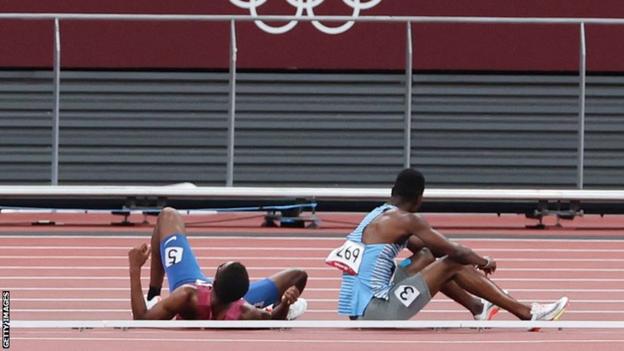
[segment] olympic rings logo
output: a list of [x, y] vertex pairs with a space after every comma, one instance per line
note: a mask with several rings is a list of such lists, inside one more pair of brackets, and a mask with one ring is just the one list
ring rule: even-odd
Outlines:
[[[315, 18], [314, 9], [326, 0], [287, 0], [288, 3], [296, 9], [293, 17], [300, 17]], [[351, 17], [358, 17], [361, 11], [369, 9], [379, 4], [383, 0], [370, 0], [366, 1], [358, 0], [341, 0], [348, 6], [352, 8], [352, 13]], [[261, 30], [271, 34], [282, 34], [287, 32], [294, 28], [299, 21], [293, 20], [281, 26], [271, 26], [260, 20], [256, 20], [255, 23]], [[315, 28], [324, 33], [333, 35], [343, 33], [347, 31], [354, 25], [354, 21], [349, 21], [341, 25], [333, 27], [327, 26], [315, 20], [311, 21]], [[247, 9], [252, 17], [258, 16], [258, 8], [265, 4], [269, 0], [230, 0], [230, 2], [240, 8]]]

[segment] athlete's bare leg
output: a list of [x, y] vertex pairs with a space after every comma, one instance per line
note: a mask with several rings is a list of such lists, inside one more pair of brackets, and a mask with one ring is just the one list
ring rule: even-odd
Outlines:
[[[476, 298], [470, 294], [466, 292], [466, 290], [460, 287], [454, 280], [450, 280], [440, 288], [440, 292], [441, 292], [448, 297], [466, 308], [474, 315], [481, 313], [484, 306], [480, 299]], [[405, 269], [409, 275], [414, 275], [421, 271], [426, 267], [435, 262], [435, 258], [432, 252], [428, 248], [424, 247], [418, 252], [409, 258], [411, 262]]]
[[421, 273], [429, 288], [432, 297], [443, 288], [449, 281], [454, 280], [458, 286], [477, 296], [483, 298], [512, 313], [522, 320], [531, 320], [531, 308], [519, 302], [508, 295], [484, 275], [477, 271], [471, 266], [458, 263], [447, 257], [439, 260], [424, 268]]
[[175, 209], [169, 207], [165, 207], [161, 211], [159, 215], [151, 237], [151, 251], [150, 280], [149, 287], [152, 288], [161, 289], [165, 273], [161, 262], [160, 247], [160, 242], [166, 237], [174, 233], [181, 234], [185, 234], [185, 228], [183, 219]]
[[267, 278], [274, 282], [279, 292], [279, 300], [286, 290], [292, 286], [296, 286], [301, 294], [305, 288], [307, 281], [308, 276], [306, 272], [302, 270], [298, 269], [288, 269], [277, 273]]

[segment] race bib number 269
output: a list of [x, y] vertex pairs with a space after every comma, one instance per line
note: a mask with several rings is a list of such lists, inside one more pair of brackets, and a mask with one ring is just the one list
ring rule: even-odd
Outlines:
[[365, 247], [364, 244], [351, 241], [346, 241], [343, 245], [333, 250], [327, 257], [325, 261], [328, 265], [335, 267], [346, 273], [353, 275], [357, 274], [361, 265]]

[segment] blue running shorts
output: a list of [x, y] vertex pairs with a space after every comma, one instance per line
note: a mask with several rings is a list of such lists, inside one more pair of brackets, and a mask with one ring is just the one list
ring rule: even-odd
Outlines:
[[[172, 292], [181, 285], [189, 283], [194, 283], [198, 280], [212, 284], [213, 279], [206, 277], [200, 268], [196, 258], [185, 235], [175, 233], [163, 239], [160, 244], [160, 249], [161, 261], [169, 283], [169, 291]], [[280, 298], [278, 288], [272, 280], [266, 278], [250, 284], [249, 290], [244, 297], [245, 300], [254, 306], [262, 308], [276, 303]]]
[[261, 308], [275, 304], [280, 298], [278, 289], [274, 282], [267, 278], [263, 279], [250, 284], [249, 290], [244, 297], [245, 300], [256, 307]]
[[212, 279], [207, 278], [201, 270], [194, 254], [185, 235], [176, 233], [164, 238], [160, 243], [160, 249], [161, 261], [167, 277], [169, 286], [169, 291], [172, 292], [181, 285], [189, 283], [193, 283], [199, 280], [206, 282], [211, 283]]

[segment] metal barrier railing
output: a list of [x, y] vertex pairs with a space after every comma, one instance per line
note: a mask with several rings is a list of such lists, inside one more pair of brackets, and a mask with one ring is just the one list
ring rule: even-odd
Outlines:
[[300, 21], [309, 22], [313, 21], [346, 22], [406, 23], [405, 101], [404, 122], [404, 148], [403, 167], [409, 167], [411, 158], [412, 68], [413, 57], [411, 23], [469, 23], [492, 24], [550, 24], [554, 25], [575, 24], [579, 26], [580, 37], [579, 42], [579, 94], [577, 164], [576, 187], [583, 190], [584, 183], [585, 102], [586, 86], [586, 49], [585, 24], [616, 25], [624, 25], [624, 19], [588, 18], [517, 18], [495, 17], [433, 17], [411, 16], [366, 16], [360, 17], [338, 16], [317, 16], [309, 17], [287, 16], [248, 16], [226, 15], [175, 15], [127, 14], [82, 14], [60, 13], [0, 13], [0, 20], [54, 20], [54, 54], [54, 101], [53, 114], [51, 184], [58, 185], [60, 98], [60, 83], [61, 49], [60, 21], [181, 21], [230, 22], [229, 98], [228, 109], [228, 134], [226, 180], [226, 186], [233, 186], [236, 103], [236, 72], [237, 54], [236, 23], [254, 21], [276, 21], [281, 22]]

